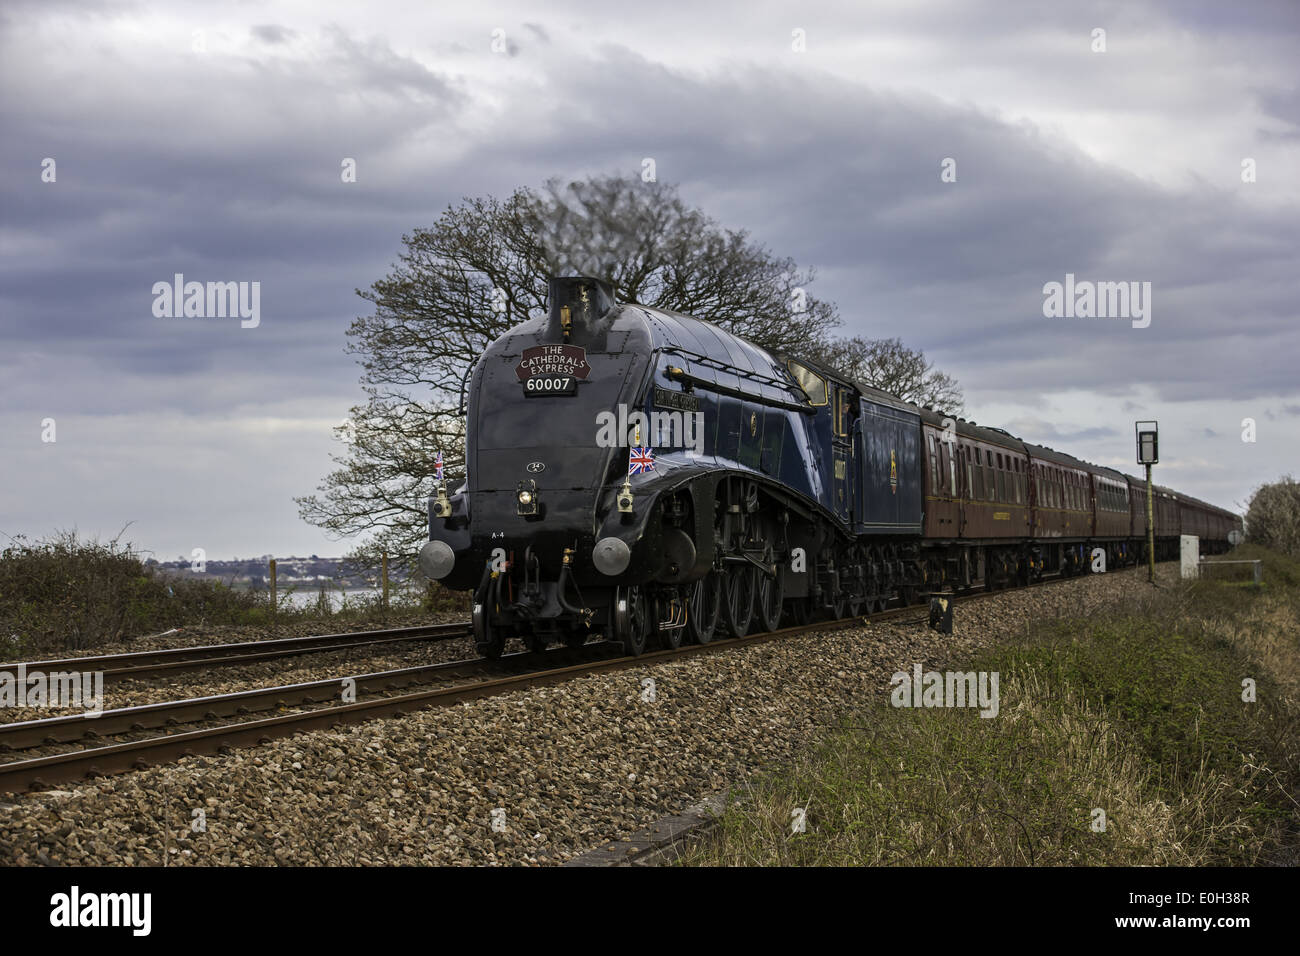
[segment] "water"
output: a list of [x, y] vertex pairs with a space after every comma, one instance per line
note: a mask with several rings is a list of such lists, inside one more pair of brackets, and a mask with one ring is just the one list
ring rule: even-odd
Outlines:
[[[332, 613], [342, 609], [345, 600], [352, 606], [356, 606], [363, 601], [374, 601], [381, 595], [381, 588], [359, 588], [349, 589], [327, 588], [326, 593]], [[303, 585], [291, 593], [286, 593], [282, 590], [276, 595], [280, 606], [292, 606], [298, 608], [317, 608], [320, 598], [320, 590], [319, 586]], [[389, 588], [390, 602], [396, 601], [400, 592], [395, 588]]]

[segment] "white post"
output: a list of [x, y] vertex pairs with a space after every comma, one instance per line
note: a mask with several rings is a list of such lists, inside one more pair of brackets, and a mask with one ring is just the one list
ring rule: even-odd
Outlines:
[[1181, 578], [1186, 579], [1196, 579], [1199, 575], [1199, 537], [1192, 535], [1180, 535], [1181, 557]]

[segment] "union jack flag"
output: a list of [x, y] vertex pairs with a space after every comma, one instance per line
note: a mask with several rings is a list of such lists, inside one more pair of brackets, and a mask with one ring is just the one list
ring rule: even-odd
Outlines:
[[635, 475], [653, 471], [655, 467], [653, 449], [647, 446], [638, 446], [630, 449], [628, 475]]
[[444, 466], [443, 453], [440, 451], [436, 453], [434, 462], [435, 472], [435, 478], [437, 482], [442, 482], [444, 478]]

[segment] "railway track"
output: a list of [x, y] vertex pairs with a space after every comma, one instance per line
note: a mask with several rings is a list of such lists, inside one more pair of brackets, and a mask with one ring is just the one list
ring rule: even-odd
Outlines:
[[[438, 684], [421, 690], [344, 703], [340, 697], [345, 677], [104, 711], [98, 718], [78, 714], [0, 725], [0, 750], [21, 751], [189, 723], [217, 721], [224, 717], [292, 707], [312, 708], [262, 718], [108, 744], [96, 744], [68, 752], [40, 755], [0, 764], [0, 794], [142, 768], [189, 756], [218, 753], [231, 748], [253, 746], [300, 732], [409, 713], [593, 675], [650, 666], [667, 661], [765, 643], [796, 634], [838, 630], [876, 623], [921, 624], [929, 617], [912, 617], [921, 607], [913, 605], [888, 609], [873, 615], [805, 624], [753, 635], [645, 653], [638, 657], [620, 656], [614, 645], [598, 642], [578, 649], [506, 655], [497, 661], [472, 659], [353, 676], [355, 692], [387, 692], [417, 684]], [[955, 594], [958, 603], [992, 598], [1002, 591]], [[1043, 587], [1071, 579], [1054, 577], [1029, 587]], [[468, 625], [440, 625], [447, 629]]]
[[259, 712], [343, 701], [345, 692], [381, 694], [412, 685], [468, 681], [553, 666], [561, 658], [567, 663], [593, 656], [612, 654], [613, 646], [602, 642], [574, 650], [558, 649], [547, 654], [521, 653], [507, 655], [496, 661], [479, 658], [408, 667], [340, 678], [332, 678], [105, 710], [96, 715], [80, 713], [0, 724], [0, 752], [23, 751], [138, 732]]
[[73, 658], [0, 664], [0, 670], [13, 670], [23, 666], [28, 673], [61, 671], [102, 672], [106, 683], [128, 679], [141, 679], [215, 667], [270, 661], [302, 655], [421, 640], [446, 640], [469, 635], [469, 622], [454, 623], [279, 639], [275, 640], [196, 646]]

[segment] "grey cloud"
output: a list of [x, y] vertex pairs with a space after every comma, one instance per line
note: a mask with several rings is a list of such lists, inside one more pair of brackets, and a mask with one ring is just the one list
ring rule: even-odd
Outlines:
[[1036, 417], [1020, 417], [1012, 420], [1003, 427], [1023, 440], [1039, 444], [1082, 442], [1119, 437], [1120, 432], [1113, 427], [1081, 426], [1063, 424], [1059, 425]]
[[250, 27], [250, 33], [264, 42], [273, 45], [282, 44], [295, 37], [297, 32], [281, 25], [271, 24], [263, 24]]
[[[1070, 388], [1117, 403], [1123, 412], [1165, 419], [1174, 402], [1296, 399], [1294, 271], [1300, 224], [1293, 208], [1244, 202], [1228, 187], [1170, 190], [1093, 159], [1051, 131], [1005, 119], [993, 108], [734, 60], [686, 70], [667, 66], [622, 44], [592, 48], [555, 26], [522, 26], [552, 51], [511, 65], [540, 73], [487, 91], [438, 62], [436, 70], [404, 52], [400, 32], [250, 26], [257, 43], [241, 56], [121, 65], [107, 59], [63, 68], [24, 48], [23, 17], [8, 7], [0, 44], [1, 204], [5, 210], [0, 286], [5, 348], [0, 351], [0, 444], [28, 466], [0, 503], [0, 528], [59, 526], [60, 507], [99, 473], [113, 477], [100, 493], [105, 526], [133, 516], [140, 488], [159, 482], [159, 533], [212, 518], [214, 500], [248, 515], [243, 534], [267, 534], [246, 471], [250, 446], [272, 467], [293, 465], [294, 479], [274, 482], [276, 528], [296, 535], [288, 494], [305, 492], [328, 467], [329, 422], [362, 397], [343, 333], [366, 304], [353, 294], [387, 272], [405, 234], [462, 198], [592, 172], [638, 174], [643, 156], [710, 214], [819, 272], [812, 291], [839, 304], [847, 334], [903, 338], [960, 379], [971, 407], [1001, 403], [1021, 410], [1004, 427], [1094, 460], [1131, 458], [1131, 430], [1094, 423], [1086, 406], [1049, 421], [1038, 396]], [[936, 17], [934, 38], [963, 36], [984, 57], [1021, 49], [1025, 82], [1095, 82], [1099, 99], [1122, 87], [1123, 73], [1096, 76], [1029, 41], [1062, 28], [1046, 7], [961, 6], [940, 15], [908, 8], [902, 18]], [[1042, 285], [1069, 272], [1083, 279], [1152, 281], [1156, 311], [1147, 330], [1120, 321], [1044, 319]], [[190, 279], [262, 282], [262, 327], [153, 318], [151, 287], [178, 272]], [[253, 416], [308, 421], [315, 431], [243, 445], [226, 426]], [[32, 421], [49, 411], [104, 421], [102, 430], [82, 422], [57, 449], [31, 447]], [[1220, 459], [1194, 476], [1202, 496], [1229, 501], [1246, 483]], [[1198, 421], [1168, 436], [1189, 451], [1224, 437]], [[1266, 113], [1295, 122], [1295, 98], [1270, 90], [1256, 92]], [[483, 51], [478, 35], [439, 36], [440, 49]], [[1220, 16], [1209, 3], [1179, 14], [1191, 28]], [[940, 183], [939, 161], [951, 155], [959, 164], [956, 184]], [[58, 158], [58, 183], [40, 182], [40, 157]], [[836, 28], [829, 19], [808, 19], [810, 45]], [[357, 159], [358, 183], [340, 182], [342, 158]], [[1102, 5], [1100, 13], [1124, 24], [1129, 5]], [[871, 15], [851, 9], [836, 16], [850, 25]], [[280, 544], [257, 540], [242, 549], [261, 553]]]

